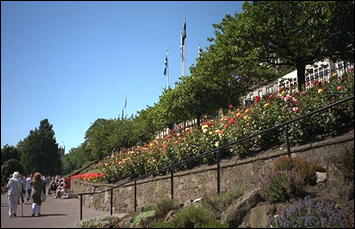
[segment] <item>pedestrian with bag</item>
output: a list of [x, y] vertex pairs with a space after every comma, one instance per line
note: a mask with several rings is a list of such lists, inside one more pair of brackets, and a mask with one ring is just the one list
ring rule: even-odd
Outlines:
[[43, 193], [45, 196], [46, 187], [45, 183], [42, 179], [42, 177], [41, 173], [37, 172], [33, 175], [33, 179], [31, 180], [32, 190], [31, 196], [32, 202], [32, 218], [36, 214], [39, 216], [41, 216], [40, 209], [41, 211], [42, 197]]

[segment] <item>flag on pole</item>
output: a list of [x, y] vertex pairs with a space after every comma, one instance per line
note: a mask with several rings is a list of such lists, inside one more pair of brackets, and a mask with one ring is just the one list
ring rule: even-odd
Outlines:
[[184, 61], [184, 50], [183, 50], [185, 45], [186, 33], [187, 35], [186, 30], [186, 18], [184, 23], [183, 30], [181, 33], [181, 43], [180, 48], [182, 61]]
[[166, 50], [166, 57], [164, 63], [165, 66], [163, 74], [166, 76], [167, 75], [168, 61], [168, 55]]
[[182, 42], [183, 44], [182, 31], [181, 34], [181, 40], [180, 49], [181, 59], [183, 63], [184, 58], [183, 53], [183, 46]]
[[186, 45], [185, 44], [186, 34], [186, 20], [185, 20], [182, 34], [182, 46]]

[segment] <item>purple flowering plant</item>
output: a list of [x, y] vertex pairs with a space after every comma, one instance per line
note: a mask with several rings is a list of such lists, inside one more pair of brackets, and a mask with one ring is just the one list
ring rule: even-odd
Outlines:
[[349, 224], [347, 220], [347, 213], [345, 210], [338, 208], [334, 202], [330, 201], [319, 201], [317, 202], [310, 199], [310, 196], [308, 196], [303, 200], [299, 201], [296, 205], [285, 209], [281, 211], [279, 215], [275, 215], [269, 218], [269, 227], [284, 228], [307, 228], [311, 227], [326, 228], [346, 228], [353, 227], [353, 222]]
[[299, 174], [295, 168], [291, 168], [293, 169], [287, 171], [283, 171], [273, 170], [266, 174], [261, 183], [260, 192], [261, 196], [265, 199], [270, 202], [275, 202], [284, 201], [292, 197], [299, 196], [303, 193], [303, 189], [305, 185], [303, 178]]

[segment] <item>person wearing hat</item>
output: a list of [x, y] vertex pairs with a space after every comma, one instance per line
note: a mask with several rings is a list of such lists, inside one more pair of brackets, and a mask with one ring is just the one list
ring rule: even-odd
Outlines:
[[20, 196], [22, 195], [22, 184], [21, 177], [20, 173], [16, 171], [17, 172], [14, 172], [7, 185], [8, 191], [9, 211], [9, 216], [12, 217], [16, 217], [16, 213], [19, 201]]

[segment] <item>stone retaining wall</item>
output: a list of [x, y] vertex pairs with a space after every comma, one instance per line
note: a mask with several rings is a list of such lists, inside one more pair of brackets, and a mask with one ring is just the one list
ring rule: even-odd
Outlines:
[[[276, 149], [267, 151], [254, 157], [242, 160], [234, 158], [221, 161], [221, 192], [226, 191], [233, 187], [238, 186], [249, 190], [259, 185], [261, 177], [270, 170], [274, 162], [281, 156], [287, 156], [287, 151], [283, 148]], [[216, 165], [211, 166], [203, 165], [196, 169], [174, 173], [174, 198], [183, 204], [187, 200], [192, 200], [202, 197], [207, 194], [215, 194], [217, 189], [216, 170]], [[346, 151], [354, 148], [354, 130], [342, 136], [318, 142], [291, 148], [292, 157], [298, 156], [325, 168], [327, 165], [327, 161], [343, 155]], [[156, 202], [165, 197], [170, 198], [171, 189], [170, 174], [164, 176], [152, 177], [137, 181], [137, 211], [147, 204]], [[134, 211], [134, 185], [133, 183], [114, 189], [113, 200], [114, 212], [121, 213]], [[99, 194], [83, 196], [83, 202], [86, 207], [91, 207], [101, 210], [110, 211], [110, 191]], [[114, 185], [107, 184], [97, 184], [85, 182], [77, 179], [72, 181], [71, 188], [75, 193], [91, 192], [95, 192], [108, 189]]]

